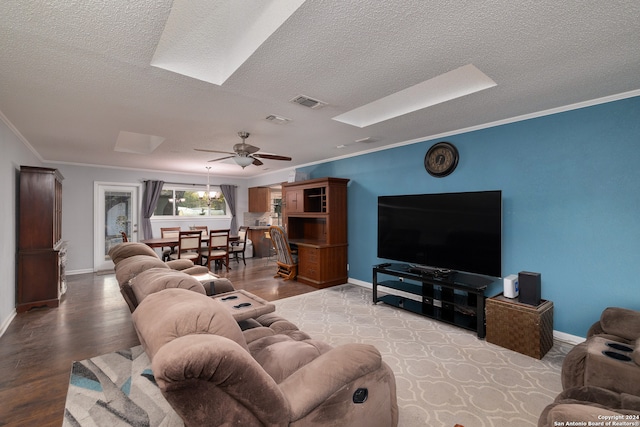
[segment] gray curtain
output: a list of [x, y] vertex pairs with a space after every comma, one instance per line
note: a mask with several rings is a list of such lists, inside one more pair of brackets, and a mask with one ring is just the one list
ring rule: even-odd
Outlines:
[[151, 223], [150, 219], [154, 212], [163, 187], [164, 181], [144, 181], [144, 190], [142, 208], [142, 212], [143, 216], [141, 224], [143, 239], [153, 238]]
[[236, 186], [232, 185], [225, 184], [221, 184], [220, 187], [229, 209], [232, 217], [230, 225], [230, 233], [236, 236], [238, 227], [237, 223], [236, 212]]

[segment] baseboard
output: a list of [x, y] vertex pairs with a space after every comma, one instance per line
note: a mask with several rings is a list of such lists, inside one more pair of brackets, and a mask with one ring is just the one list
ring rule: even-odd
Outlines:
[[370, 289], [372, 289], [372, 283], [367, 282], [359, 280], [358, 279], [348, 278], [348, 283], [364, 287]]
[[15, 309], [15, 307], [12, 312], [10, 314], [5, 320], [0, 327], [0, 337], [2, 337], [2, 336], [7, 329], [10, 324], [15, 317], [17, 313]]
[[83, 269], [81, 270], [68, 270], [66, 271], [66, 275], [77, 275], [81, 274], [92, 273], [94, 272], [93, 269]]
[[[566, 333], [560, 331], [554, 330], [553, 333], [554, 340], [564, 342], [569, 344], [576, 345], [580, 343], [586, 341], [584, 337], [577, 336]], [[372, 290], [373, 286], [372, 283], [367, 282], [356, 279], [350, 278], [349, 277], [348, 282], [349, 283]], [[419, 301], [419, 296], [418, 296], [393, 289], [392, 293], [403, 297]], [[383, 286], [378, 286], [379, 289], [382, 293], [389, 290]]]
[[553, 333], [554, 340], [555, 340], [575, 345], [579, 344], [585, 341], [585, 337], [581, 337], [554, 330]]

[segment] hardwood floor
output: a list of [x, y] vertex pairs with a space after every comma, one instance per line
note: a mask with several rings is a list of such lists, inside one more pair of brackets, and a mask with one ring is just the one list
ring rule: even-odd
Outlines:
[[[18, 314], [0, 339], [0, 425], [23, 426], [60, 426], [62, 422], [70, 371], [72, 362], [85, 359], [140, 344], [130, 320], [131, 314], [119, 291], [119, 287], [114, 275], [81, 274], [68, 277], [68, 291], [62, 298], [60, 306], [54, 309], [34, 309], [28, 312]], [[218, 272], [220, 276], [229, 278], [237, 289], [243, 289], [270, 301], [314, 291], [313, 287], [296, 282], [273, 278], [276, 268], [274, 263], [258, 258], [247, 259], [247, 265], [232, 263], [230, 273]]]

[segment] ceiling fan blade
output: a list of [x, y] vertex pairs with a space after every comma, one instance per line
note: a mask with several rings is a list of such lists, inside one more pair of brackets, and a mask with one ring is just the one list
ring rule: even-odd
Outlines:
[[205, 149], [194, 148], [195, 151], [206, 152], [215, 153], [232, 154], [236, 154], [232, 152], [231, 152], [215, 150]]
[[237, 157], [234, 155], [230, 156], [229, 156], [216, 159], [209, 160], [208, 162], [213, 162], [225, 160], [227, 159]]
[[262, 166], [264, 163], [258, 159], [254, 157], [252, 158], [254, 159], [252, 164], [256, 166]]
[[260, 150], [260, 148], [251, 145], [243, 142], [244, 143], [239, 143], [234, 145], [233, 148], [234, 152], [241, 154], [245, 153], [249, 155], [250, 155]]
[[280, 155], [264, 154], [257, 153], [252, 156], [257, 157], [265, 159], [278, 160], [291, 161], [292, 159], [291, 157], [283, 156]]

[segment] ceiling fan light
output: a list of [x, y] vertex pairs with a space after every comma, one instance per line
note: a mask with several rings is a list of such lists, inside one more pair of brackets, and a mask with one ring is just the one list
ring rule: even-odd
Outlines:
[[254, 160], [252, 157], [244, 156], [237, 156], [233, 158], [236, 163], [243, 168], [252, 164]]

